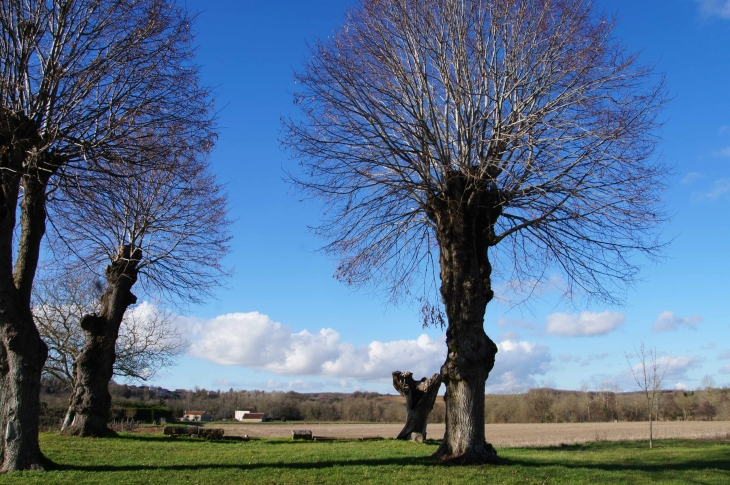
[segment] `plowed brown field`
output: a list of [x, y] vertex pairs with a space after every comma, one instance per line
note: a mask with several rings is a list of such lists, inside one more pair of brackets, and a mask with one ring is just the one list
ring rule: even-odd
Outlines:
[[[490, 424], [485, 427], [487, 440], [497, 447], [523, 447], [546, 446], [596, 441], [648, 440], [648, 422], [619, 422], [615, 423], [545, 424]], [[287, 422], [289, 423], [213, 424], [208, 426], [225, 429], [225, 434], [229, 436], [245, 436], [266, 438], [275, 437], [290, 437], [292, 429], [302, 429], [311, 430], [315, 436], [346, 438], [377, 437], [393, 438], [401, 431], [402, 425], [377, 423], [367, 424]], [[677, 438], [710, 438], [730, 435], [730, 421], [713, 422], [662, 422], [654, 423], [654, 439]], [[444, 433], [444, 424], [431, 424], [428, 428], [428, 438], [440, 439]]]

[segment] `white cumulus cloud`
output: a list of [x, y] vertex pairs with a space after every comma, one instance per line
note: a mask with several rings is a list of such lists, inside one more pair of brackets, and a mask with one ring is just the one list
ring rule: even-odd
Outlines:
[[533, 387], [537, 383], [536, 378], [547, 373], [550, 369], [552, 358], [548, 346], [525, 341], [516, 341], [506, 340], [498, 344], [498, 352], [496, 357], [495, 366], [491, 372], [487, 381], [486, 393], [500, 393], [509, 392], [515, 389], [522, 389]]
[[624, 323], [625, 317], [622, 313], [605, 311], [600, 313], [584, 311], [579, 314], [555, 313], [547, 316], [545, 329], [548, 334], [566, 336], [572, 337], [577, 336], [594, 336], [607, 334], [615, 330]]
[[[235, 365], [268, 371], [279, 375], [320, 376], [330, 379], [341, 379], [342, 386], [349, 387], [348, 379], [368, 380], [389, 379], [393, 370], [410, 371], [417, 377], [430, 376], [439, 370], [447, 354], [444, 336], [432, 338], [424, 333], [414, 340], [399, 340], [387, 342], [374, 341], [366, 345], [357, 345], [342, 341], [339, 333], [331, 328], [324, 328], [315, 333], [305, 330], [296, 333], [287, 325], [272, 321], [267, 315], [256, 312], [222, 315], [206, 321], [181, 318], [181, 323], [193, 337], [189, 354], [222, 365]], [[527, 341], [505, 340], [499, 343], [495, 365], [487, 382], [488, 392], [506, 392], [516, 388], [526, 388], [535, 385], [536, 378], [548, 372], [552, 360], [548, 347]], [[288, 382], [270, 381], [264, 388], [316, 389], [320, 383], [308, 383], [302, 379]]]
[[408, 370], [417, 375], [429, 376], [438, 370], [446, 355], [444, 338], [433, 339], [424, 334], [413, 340], [401, 340], [389, 342], [374, 341], [367, 345], [358, 346], [342, 341], [339, 333], [331, 328], [324, 328], [315, 333], [305, 330], [296, 333], [287, 325], [272, 321], [268, 316], [257, 312], [221, 315], [195, 327], [197, 336], [191, 346], [190, 354], [223, 365], [239, 365], [285, 375], [316, 375], [340, 378], [377, 379], [390, 377], [393, 370]]
[[656, 332], [675, 331], [683, 327], [684, 327], [696, 330], [698, 326], [703, 320], [701, 316], [680, 317], [669, 311], [663, 311], [657, 318], [652, 329]]

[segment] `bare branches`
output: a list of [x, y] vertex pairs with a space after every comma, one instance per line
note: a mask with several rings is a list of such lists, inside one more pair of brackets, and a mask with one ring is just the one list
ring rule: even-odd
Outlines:
[[647, 408], [650, 428], [649, 443], [650, 448], [653, 448], [653, 432], [652, 421], [658, 419], [658, 400], [663, 380], [667, 370], [671, 361], [671, 354], [666, 360], [657, 358], [656, 348], [647, 350], [642, 342], [638, 350], [634, 347], [635, 352], [640, 362], [635, 366], [632, 364], [628, 354], [625, 354], [632, 375], [637, 385], [645, 394], [647, 401]]
[[[84, 332], [79, 324], [81, 317], [99, 312], [99, 297], [101, 293], [101, 284], [86, 274], [62, 275], [46, 272], [38, 279], [34, 293], [33, 311], [36, 324], [49, 349], [49, 354], [44, 371], [69, 385], [73, 385], [74, 379], [73, 363], [84, 345]], [[147, 303], [141, 303], [125, 313], [116, 343], [116, 358], [114, 364], [114, 376], [146, 380], [152, 378], [158, 370], [174, 365], [177, 357], [184, 353], [188, 345], [187, 341], [175, 328], [171, 315]]]
[[55, 194], [50, 204], [50, 217], [54, 229], [49, 236], [57, 243], [66, 245], [73, 250], [64, 263], [68, 269], [86, 267], [101, 276], [104, 267], [115, 258], [119, 245], [129, 245], [142, 250], [142, 258], [138, 266], [141, 285], [146, 294], [152, 297], [165, 299], [167, 303], [183, 304], [202, 301], [218, 287], [227, 273], [220, 260], [228, 253], [229, 234], [225, 195], [203, 161], [183, 158], [129, 177], [100, 173], [91, 181], [73, 186], [68, 184]]
[[567, 281], [566, 296], [575, 293], [614, 303], [637, 274], [636, 253], [655, 259], [662, 247], [656, 230], [664, 218], [660, 200], [666, 168], [653, 158], [659, 112], [667, 97], [663, 79], [628, 54], [611, 36], [613, 21], [595, 14], [588, 2], [578, 0], [367, 1], [351, 12], [343, 29], [333, 39], [312, 44], [309, 58], [296, 80], [301, 87], [295, 99], [302, 109], [303, 119], [285, 121], [285, 144], [301, 161], [303, 173], [292, 177], [295, 186], [326, 203], [327, 219], [316, 231], [330, 241], [326, 250], [343, 258], [336, 276], [356, 286], [376, 279], [396, 298], [408, 292], [415, 273], [434, 272], [435, 225], [433, 201], [446, 196], [450, 174], [459, 173], [472, 197], [462, 202], [468, 206], [482, 204], [484, 192], [496, 192], [499, 215], [485, 243], [490, 248], [496, 272], [504, 279], [539, 283], [545, 275], [558, 270]]
[[11, 111], [24, 113], [38, 127], [43, 143], [36, 148], [40, 152], [52, 150], [61, 164], [94, 169], [103, 159], [124, 158], [130, 164], [142, 164], [160, 159], [160, 153], [143, 141], [160, 136], [176, 139], [176, 146], [198, 147], [211, 145], [215, 135], [209, 111], [209, 92], [199, 85], [196, 66], [192, 62], [191, 17], [168, 1], [156, 0], [136, 0], [128, 2], [101, 0], [75, 0], [59, 2], [8, 0], [0, 8], [0, 71], [2, 78], [0, 97], [3, 106]]
[[[153, 169], [199, 163], [210, 149], [216, 136], [209, 91], [199, 84], [197, 67], [193, 62], [191, 17], [169, 0], [9, 0], [0, 2], [0, 222], [0, 292], [5, 316], [0, 323], [0, 368], [11, 370], [0, 389], [0, 400], [14, 405], [4, 407], [0, 420], [2, 427], [23, 415], [23, 424], [18, 423], [20, 445], [7, 447], [4, 438], [0, 438], [3, 470], [43, 467], [37, 441], [37, 397], [35, 393], [47, 351], [34, 326], [31, 310], [31, 292], [46, 228], [47, 197], [62, 188], [66, 197], [77, 187], [89, 188], [95, 177], [134, 177]], [[14, 362], [32, 363], [15, 367]], [[16, 228], [16, 213], [21, 223]]]

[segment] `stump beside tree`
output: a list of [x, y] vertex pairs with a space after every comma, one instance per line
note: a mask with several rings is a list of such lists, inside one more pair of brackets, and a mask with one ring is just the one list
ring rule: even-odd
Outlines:
[[403, 372], [397, 371], [392, 373], [394, 387], [400, 394], [406, 398], [406, 423], [404, 427], [397, 437], [397, 439], [404, 440], [411, 440], [413, 433], [419, 433], [424, 441], [426, 437], [426, 430], [428, 423], [430, 413], [433, 408], [437, 394], [442, 382], [440, 374], [435, 374], [430, 378], [423, 378], [418, 381], [414, 380], [411, 372]]
[[379, 285], [395, 301], [412, 298], [421, 304], [425, 324], [445, 328], [447, 354], [440, 373], [446, 389], [445, 436], [436, 454], [442, 462], [457, 464], [495, 463], [496, 456], [485, 440], [484, 391], [498, 348], [484, 331], [484, 316], [497, 284], [510, 281], [515, 289], [531, 294], [557, 271], [564, 279], [564, 297], [619, 303], [638, 274], [637, 253], [656, 259], [664, 246], [659, 237], [659, 225], [667, 216], [660, 197], [669, 169], [654, 155], [660, 110], [668, 98], [663, 79], [625, 50], [612, 31], [615, 22], [587, 0], [364, 0], [354, 5], [338, 33], [312, 44], [297, 78], [295, 100], [303, 115], [284, 121], [284, 142], [303, 166], [290, 180], [307, 196], [323, 202], [326, 216], [315, 231], [329, 241], [324, 251], [340, 259], [335, 276], [350, 286]]

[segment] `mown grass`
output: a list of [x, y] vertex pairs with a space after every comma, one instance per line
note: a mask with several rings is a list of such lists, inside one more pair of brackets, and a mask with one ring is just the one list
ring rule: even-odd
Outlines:
[[279, 439], [244, 442], [208, 442], [183, 438], [173, 439], [152, 435], [122, 434], [120, 438], [86, 439], [59, 436], [53, 433], [42, 433], [41, 446], [48, 458], [53, 461], [55, 469], [47, 472], [22, 472], [0, 476], [0, 484], [113, 484], [186, 483], [209, 484], [245, 483], [268, 484], [339, 484], [356, 483], [379, 484], [460, 484], [481, 483], [512, 484], [661, 483], [694, 484], [730, 484], [730, 441], [665, 440], [657, 442], [655, 449], [649, 450], [646, 442], [602, 442], [558, 447], [502, 449], [498, 451], [504, 465], [494, 466], [450, 467], [440, 465], [429, 456], [436, 448], [437, 442], [431, 441], [423, 445], [395, 440], [332, 442], [295, 442]]

